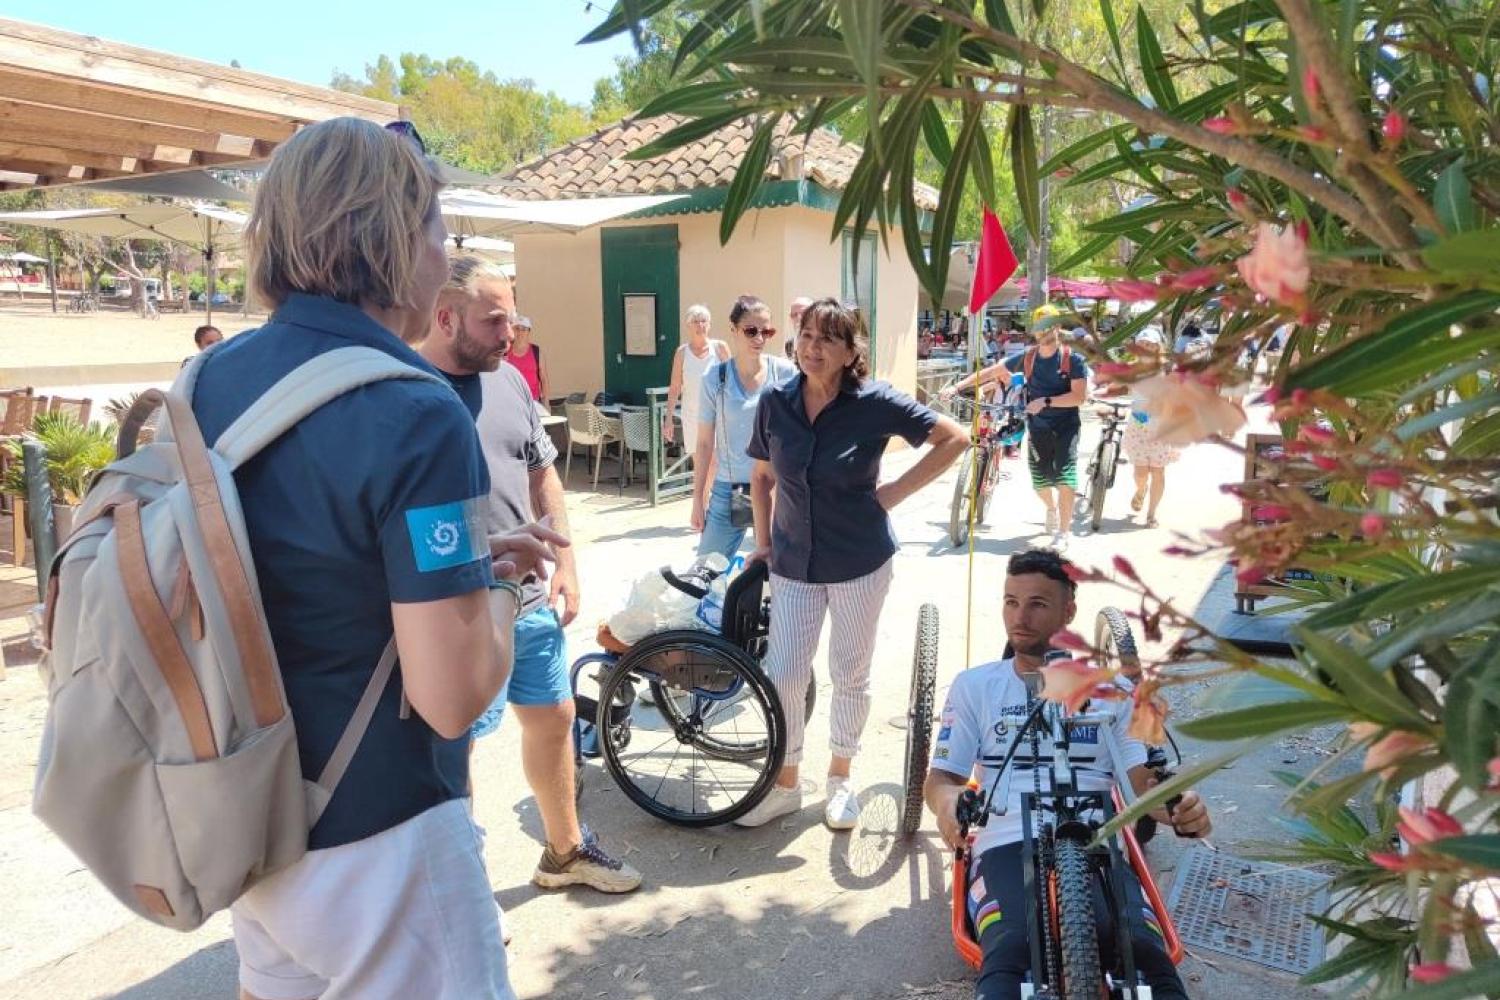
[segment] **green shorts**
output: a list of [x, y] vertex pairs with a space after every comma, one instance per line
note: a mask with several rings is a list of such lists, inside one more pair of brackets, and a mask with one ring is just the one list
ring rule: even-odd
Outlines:
[[1077, 464], [1077, 452], [1080, 424], [1075, 423], [1058, 426], [1031, 419], [1028, 426], [1028, 459], [1033, 487], [1039, 489], [1061, 486], [1076, 490], [1078, 485]]

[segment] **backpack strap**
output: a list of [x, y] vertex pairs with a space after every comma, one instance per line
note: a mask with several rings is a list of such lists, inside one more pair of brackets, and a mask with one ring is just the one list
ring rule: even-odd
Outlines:
[[367, 729], [397, 663], [397, 646], [393, 637], [385, 647], [370, 679], [356, 706], [353, 714], [314, 784], [316, 788], [309, 796], [309, 829], [317, 823], [352, 760]]
[[[425, 381], [448, 387], [445, 380], [416, 368], [380, 350], [366, 347], [346, 347], [326, 352], [304, 363], [279, 380], [236, 419], [214, 443], [214, 449], [233, 470], [252, 458], [306, 417], [324, 405], [354, 389], [380, 381], [398, 379]], [[196, 371], [189, 369], [187, 390], [191, 391]]]

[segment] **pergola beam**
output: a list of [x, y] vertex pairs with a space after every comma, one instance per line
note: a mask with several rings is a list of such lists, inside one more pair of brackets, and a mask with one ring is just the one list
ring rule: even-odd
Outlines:
[[10, 134], [12, 127], [51, 128], [64, 133], [82, 134], [101, 139], [117, 139], [144, 144], [249, 155], [254, 145], [254, 139], [221, 133], [139, 121], [88, 112], [73, 111], [51, 106], [0, 98], [0, 134]]

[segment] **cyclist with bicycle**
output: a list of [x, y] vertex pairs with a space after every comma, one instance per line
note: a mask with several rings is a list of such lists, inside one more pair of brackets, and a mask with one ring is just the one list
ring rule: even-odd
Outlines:
[[1043, 305], [1033, 313], [1032, 330], [1036, 343], [1024, 351], [965, 378], [942, 390], [944, 400], [975, 386], [983, 386], [1000, 378], [1008, 381], [1012, 372], [1024, 373], [1029, 436], [1028, 457], [1033, 486], [1045, 506], [1045, 528], [1052, 536], [1052, 546], [1062, 552], [1069, 542], [1077, 487], [1077, 448], [1081, 425], [1079, 409], [1087, 399], [1089, 368], [1081, 353], [1061, 343], [1062, 312], [1052, 305]]
[[[1030, 715], [1041, 686], [1039, 673], [1051, 637], [1074, 620], [1076, 584], [1067, 575], [1067, 563], [1053, 551], [1035, 549], [1015, 554], [1010, 560], [1004, 589], [1003, 621], [1014, 656], [964, 670], [953, 680], [942, 715], [923, 795], [945, 842], [956, 850], [966, 847], [957, 812], [958, 799], [971, 777], [977, 777], [982, 790], [997, 787], [995, 770], [1015, 741], [1017, 727]], [[1045, 731], [1034, 742], [1022, 738], [1008, 768], [1005, 802], [995, 801], [970, 853], [969, 915], [984, 956], [976, 991], [977, 1000], [1019, 1000], [1031, 964], [1023, 863], [1022, 793], [1040, 787], [1054, 750]], [[1075, 727], [1069, 752], [1082, 790], [1107, 791], [1113, 781], [1126, 780], [1141, 794], [1155, 781], [1146, 765], [1147, 747], [1128, 735], [1132, 703], [1127, 699], [1095, 703], [1090, 711], [1113, 710], [1111, 726], [1125, 775], [1114, 775], [1097, 727]], [[1185, 990], [1166, 951], [1157, 920], [1132, 873], [1125, 872], [1125, 899], [1118, 916], [1128, 921], [1135, 966], [1153, 990], [1153, 1000], [1187, 1000]], [[1212, 827], [1206, 807], [1197, 792], [1185, 792], [1169, 816], [1163, 809], [1152, 814], [1181, 836], [1204, 837]], [[1095, 879], [1094, 914], [1108, 914], [1102, 888]], [[1101, 958], [1113, 953], [1114, 934], [1101, 931]]]

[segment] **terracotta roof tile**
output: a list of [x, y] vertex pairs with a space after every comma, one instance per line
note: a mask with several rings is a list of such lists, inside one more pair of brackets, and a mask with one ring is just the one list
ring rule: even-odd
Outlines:
[[[666, 192], [729, 186], [752, 137], [752, 122], [745, 120], [733, 123], [703, 138], [649, 161], [624, 160], [624, 154], [661, 136], [684, 119], [671, 115], [648, 119], [625, 119], [516, 168], [489, 190], [511, 197], [536, 200]], [[809, 136], [792, 133], [793, 123], [788, 121], [777, 131], [766, 175], [782, 180], [782, 155], [801, 156], [803, 175], [828, 188], [841, 190], [847, 183], [861, 155], [861, 148], [843, 141], [828, 129], [818, 129]], [[918, 205], [929, 210], [937, 208], [937, 190], [919, 183], [917, 187]]]

